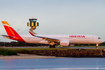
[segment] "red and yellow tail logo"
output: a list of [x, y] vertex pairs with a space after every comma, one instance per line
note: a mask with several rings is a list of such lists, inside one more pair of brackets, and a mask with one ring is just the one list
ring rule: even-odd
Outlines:
[[8, 36], [12, 36], [14, 37], [9, 39], [11, 39], [21, 41], [25, 42], [24, 41], [16, 31], [5, 21], [2, 21], [3, 24], [6, 31], [8, 35]]
[[8, 36], [12, 36], [19, 35], [9, 24], [5, 21], [2, 21], [3, 24], [6, 31], [8, 35]]

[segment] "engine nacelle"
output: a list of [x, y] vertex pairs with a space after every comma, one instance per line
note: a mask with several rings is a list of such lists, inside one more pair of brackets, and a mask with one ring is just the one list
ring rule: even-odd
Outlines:
[[60, 42], [60, 46], [69, 46], [70, 45], [70, 41], [68, 40], [63, 40], [61, 41]]

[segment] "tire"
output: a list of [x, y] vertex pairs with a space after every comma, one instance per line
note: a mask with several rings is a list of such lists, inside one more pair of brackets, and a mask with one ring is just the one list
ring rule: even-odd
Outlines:
[[49, 48], [55, 48], [55, 45], [50, 45]]

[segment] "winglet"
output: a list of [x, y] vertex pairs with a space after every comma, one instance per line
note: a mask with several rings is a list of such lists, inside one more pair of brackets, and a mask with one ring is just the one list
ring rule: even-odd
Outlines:
[[33, 36], [35, 36], [35, 34], [31, 31], [28, 32]]
[[6, 22], [8, 21], [2, 21], [3, 24], [6, 25], [11, 26]]

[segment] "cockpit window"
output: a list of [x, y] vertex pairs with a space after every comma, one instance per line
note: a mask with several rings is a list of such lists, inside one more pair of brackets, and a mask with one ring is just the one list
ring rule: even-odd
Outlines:
[[101, 39], [99, 36], [98, 39]]

